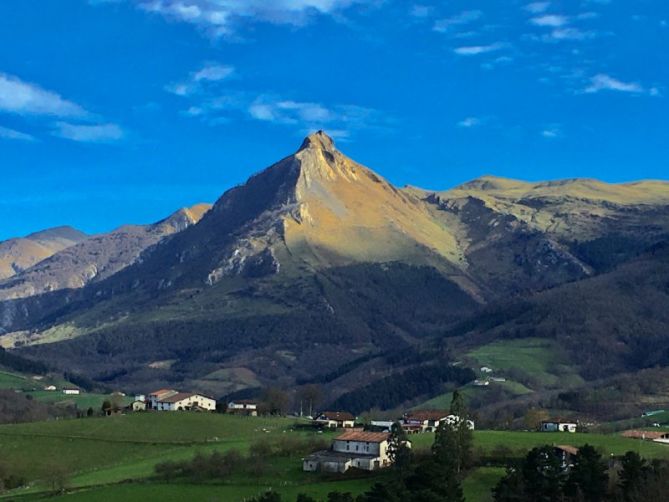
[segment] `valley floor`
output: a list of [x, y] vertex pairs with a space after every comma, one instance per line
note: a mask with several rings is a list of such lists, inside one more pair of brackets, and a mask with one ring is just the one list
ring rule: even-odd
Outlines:
[[[285, 500], [293, 501], [299, 492], [323, 499], [331, 491], [361, 493], [386, 476], [383, 472], [361, 477], [344, 476], [330, 477], [301, 471], [301, 456], [290, 455], [270, 460], [266, 469], [255, 477], [233, 475], [223, 482], [207, 482], [200, 484], [157, 481], [154, 477], [154, 465], [167, 460], [187, 460], [199, 453], [237, 449], [243, 453], [257, 441], [274, 440], [291, 435], [316, 436], [328, 440], [334, 433], [301, 432], [294, 428], [297, 419], [283, 418], [244, 417], [216, 414], [179, 412], [175, 413], [139, 413], [103, 418], [87, 418], [0, 426], [0, 458], [10, 463], [14, 472], [30, 480], [29, 486], [9, 492], [4, 496], [14, 500], [34, 500], [50, 494], [54, 476], [66, 477], [67, 495], [62, 495], [69, 500], [146, 500], [153, 497], [162, 500], [217, 500], [234, 501], [257, 495], [270, 488], [286, 496]], [[592, 444], [608, 455], [633, 450], [648, 458], [669, 458], [669, 445], [637, 441], [616, 435], [490, 431], [475, 431], [475, 452], [481, 458], [504, 447], [512, 456], [521, 456], [534, 446], [545, 444]], [[463, 485], [468, 502], [490, 501], [490, 490], [504, 473], [503, 467], [484, 467], [473, 470]], [[433, 440], [432, 433], [411, 436], [415, 450], [428, 450]]]

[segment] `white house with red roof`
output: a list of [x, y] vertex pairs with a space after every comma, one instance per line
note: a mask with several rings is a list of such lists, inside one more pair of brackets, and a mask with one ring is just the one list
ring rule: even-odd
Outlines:
[[391, 462], [388, 452], [388, 446], [390, 434], [386, 432], [372, 432], [355, 429], [343, 433], [335, 438], [330, 449], [313, 453], [303, 459], [303, 471], [346, 472], [349, 468], [354, 468], [371, 471], [389, 466]]

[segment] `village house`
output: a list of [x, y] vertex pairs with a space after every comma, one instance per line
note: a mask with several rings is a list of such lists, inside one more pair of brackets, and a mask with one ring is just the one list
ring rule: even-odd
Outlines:
[[159, 411], [170, 411], [201, 410], [214, 411], [216, 408], [216, 401], [210, 397], [195, 393], [185, 393], [172, 389], [161, 389], [149, 394], [149, 400], [147, 404], [147, 408]]
[[575, 421], [566, 419], [558, 418], [555, 418], [544, 421], [542, 421], [540, 429], [541, 432], [565, 432], [576, 433], [578, 424]]
[[237, 400], [228, 402], [227, 407], [227, 413], [244, 415], [251, 416], [258, 416], [258, 406], [256, 402], [251, 400]]
[[391, 462], [388, 452], [388, 445], [390, 434], [386, 432], [369, 432], [358, 429], [354, 429], [343, 433], [335, 438], [330, 449], [317, 452], [303, 458], [303, 471], [337, 472], [342, 473], [349, 469], [354, 468], [371, 471], [389, 466]]
[[355, 417], [351, 414], [347, 412], [331, 411], [326, 411], [319, 414], [313, 421], [314, 424], [322, 427], [331, 428], [353, 428], [355, 424]]
[[53, 391], [57, 390], [56, 386], [54, 385], [47, 385], [49, 386], [45, 386], [44, 389], [46, 391]]
[[71, 388], [63, 388], [62, 392], [67, 395], [78, 395], [80, 394], [80, 390], [81, 389], [69, 387]]
[[[440, 410], [417, 410], [406, 413], [401, 421], [401, 425], [407, 433], [429, 432], [435, 432], [441, 423], [446, 423], [452, 425], [458, 424], [461, 420], [458, 416], [450, 414], [446, 411]], [[473, 420], [467, 420], [467, 427], [473, 431], [475, 426]]]

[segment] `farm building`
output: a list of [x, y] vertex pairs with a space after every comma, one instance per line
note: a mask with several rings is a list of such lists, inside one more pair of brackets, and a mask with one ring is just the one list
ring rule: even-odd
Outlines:
[[252, 416], [257, 416], [258, 412], [258, 406], [256, 402], [251, 400], [237, 400], [228, 402], [227, 409], [228, 413], [245, 415]]
[[47, 385], [49, 386], [45, 386], [44, 389], [46, 391], [53, 391], [57, 390], [56, 386], [54, 385]]
[[145, 411], [147, 408], [147, 404], [145, 401], [141, 400], [135, 400], [127, 407], [133, 411]]
[[566, 432], [575, 433], [577, 430], [577, 422], [572, 420], [558, 418], [554, 418], [549, 420], [543, 421], [540, 428], [541, 432]]
[[368, 432], [356, 429], [345, 432], [334, 439], [331, 448], [311, 454], [303, 459], [303, 471], [338, 472], [342, 473], [351, 468], [356, 468], [371, 471], [389, 466], [391, 462], [387, 451], [390, 434], [385, 432]]
[[149, 400], [147, 404], [147, 408], [160, 411], [172, 411], [193, 410], [198, 409], [212, 411], [216, 410], [216, 401], [209, 397], [195, 393], [185, 393], [172, 389], [161, 389], [149, 394]]
[[79, 395], [80, 393], [80, 389], [76, 388], [63, 388], [62, 392], [67, 395]]
[[353, 428], [355, 423], [355, 417], [351, 414], [347, 412], [333, 411], [325, 411], [318, 415], [313, 421], [314, 424], [324, 427], [331, 428]]
[[[441, 423], [445, 423], [454, 425], [460, 422], [460, 418], [446, 411], [440, 410], [418, 410], [406, 413], [401, 421], [402, 426], [407, 433], [424, 432], [435, 432]], [[467, 420], [468, 429], [474, 430], [474, 421]]]

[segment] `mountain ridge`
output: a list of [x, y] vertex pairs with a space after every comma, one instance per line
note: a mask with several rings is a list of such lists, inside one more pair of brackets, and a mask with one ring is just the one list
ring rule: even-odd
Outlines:
[[[622, 188], [590, 180], [528, 183], [485, 177], [446, 191], [426, 191], [411, 187], [400, 189], [337, 150], [330, 138], [320, 131], [306, 138], [297, 151], [226, 191], [199, 220], [147, 247], [132, 263], [79, 289], [65, 289], [22, 299], [0, 301], [0, 343], [31, 357], [65, 363], [96, 378], [124, 386], [141, 384], [163, 385], [178, 379], [186, 385], [220, 395], [245, 387], [214, 375], [244, 374], [260, 385], [279, 381], [288, 386], [321, 374], [347, 370], [331, 393], [332, 400], [355, 390], [358, 384], [426, 364], [446, 364], [464, 348], [448, 341], [459, 325], [509, 302], [513, 313], [557, 290], [597, 278], [622, 267], [669, 237], [669, 183], [653, 183], [649, 194], [647, 184], [627, 184]], [[482, 326], [471, 338], [486, 343], [514, 328], [495, 329], [498, 324]], [[580, 359], [573, 371], [592, 379]], [[611, 371], [623, 370], [625, 359], [616, 359]], [[406, 361], [394, 352], [415, 354]], [[574, 336], [565, 339], [572, 351]]]

